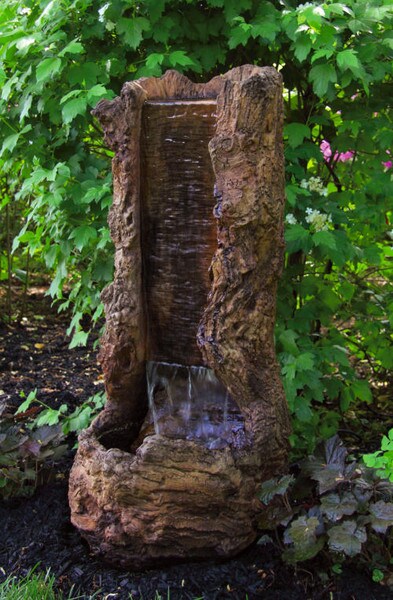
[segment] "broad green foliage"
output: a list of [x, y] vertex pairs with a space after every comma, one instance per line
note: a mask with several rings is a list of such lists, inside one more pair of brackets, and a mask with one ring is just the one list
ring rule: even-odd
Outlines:
[[[99, 292], [112, 276], [112, 249], [105, 218], [111, 201], [110, 154], [103, 146], [101, 134], [89, 111], [100, 99], [114, 97], [126, 80], [144, 76], [160, 76], [167, 68], [175, 68], [200, 81], [243, 63], [276, 66], [283, 75], [286, 119], [285, 134], [287, 186], [286, 267], [279, 291], [277, 345], [287, 397], [294, 419], [293, 446], [300, 452], [311, 451], [317, 438], [332, 436], [348, 409], [373, 399], [367, 379], [382, 379], [393, 364], [391, 329], [393, 321], [392, 260], [392, 165], [393, 137], [391, 105], [392, 92], [393, 8], [390, 0], [358, 0], [298, 3], [294, 0], [147, 0], [138, 3], [132, 0], [3, 0], [0, 9], [1, 37], [0, 64], [0, 129], [1, 213], [7, 223], [7, 233], [1, 233], [0, 277], [22, 276], [27, 259], [41, 260], [52, 275], [50, 294], [59, 301], [60, 310], [72, 306], [73, 345], [85, 343], [88, 334], [80, 323], [85, 313], [97, 320], [102, 313]], [[14, 262], [9, 261], [11, 239]]]

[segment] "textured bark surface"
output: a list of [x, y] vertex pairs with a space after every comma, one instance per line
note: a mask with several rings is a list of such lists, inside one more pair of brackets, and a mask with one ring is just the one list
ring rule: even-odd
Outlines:
[[[102, 101], [94, 112], [104, 127], [106, 141], [116, 154], [113, 162], [114, 200], [109, 221], [116, 248], [115, 280], [103, 293], [107, 322], [101, 352], [108, 399], [105, 409], [88, 430], [81, 434], [79, 448], [70, 479], [70, 503], [73, 522], [88, 540], [94, 552], [112, 563], [137, 568], [165, 561], [236, 554], [255, 539], [257, 514], [263, 508], [255, 498], [259, 483], [282, 472], [286, 464], [289, 428], [288, 414], [274, 351], [273, 338], [277, 281], [282, 268], [284, 184], [282, 137], [281, 77], [274, 69], [243, 66], [204, 85], [194, 84], [172, 70], [160, 79], [150, 78], [127, 84], [114, 102]], [[142, 104], [147, 100], [216, 99], [218, 112], [216, 133], [209, 145], [216, 182], [217, 247], [211, 266], [212, 285], [198, 330], [197, 341], [206, 364], [214, 370], [244, 415], [247, 443], [241, 448], [228, 447], [210, 451], [202, 443], [152, 434], [135, 443], [146, 408], [145, 363], [147, 356], [146, 319], [142, 280], [139, 142]]]

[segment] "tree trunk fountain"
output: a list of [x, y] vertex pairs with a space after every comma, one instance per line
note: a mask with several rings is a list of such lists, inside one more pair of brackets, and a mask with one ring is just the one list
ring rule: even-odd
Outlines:
[[69, 495], [72, 521], [86, 539], [94, 553], [113, 564], [134, 569], [169, 561], [230, 556], [239, 552], [256, 539], [256, 521], [263, 508], [256, 496], [260, 483], [285, 471], [288, 447], [289, 420], [273, 342], [277, 280], [282, 269], [284, 185], [282, 137], [282, 79], [274, 69], [245, 65], [203, 84], [195, 84], [173, 70], [158, 78], [147, 78], [125, 84], [118, 99], [100, 102], [94, 112], [104, 128], [106, 144], [116, 152], [113, 160], [114, 198], [109, 220], [115, 251], [115, 279], [102, 294], [106, 312], [106, 326], [100, 353], [108, 401], [103, 411], [82, 435], [71, 475]]

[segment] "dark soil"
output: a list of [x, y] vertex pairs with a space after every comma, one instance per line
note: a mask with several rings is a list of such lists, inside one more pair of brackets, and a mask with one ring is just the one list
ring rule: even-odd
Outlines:
[[[277, 546], [254, 546], [236, 558], [220, 563], [211, 561], [178, 565], [141, 572], [119, 571], [103, 564], [90, 555], [88, 547], [70, 523], [67, 496], [68, 471], [72, 463], [72, 451], [56, 468], [52, 482], [37, 489], [32, 497], [0, 502], [0, 581], [9, 575], [21, 576], [38, 563], [43, 570], [50, 569], [56, 578], [58, 588], [68, 593], [72, 587], [86, 599], [96, 592], [96, 598], [157, 600], [164, 599], [242, 600], [258, 598], [284, 600], [324, 599], [329, 600], [352, 600], [393, 599], [393, 593], [386, 587], [373, 583], [369, 574], [348, 570], [338, 577], [332, 577], [328, 568], [318, 559], [295, 569], [282, 564]], [[28, 393], [37, 388], [37, 397], [53, 407], [67, 402], [72, 409], [103, 387], [92, 340], [87, 348], [68, 349], [69, 340], [65, 333], [68, 323], [67, 317], [57, 315], [39, 291], [30, 295], [26, 317], [19, 325], [0, 325], [0, 407], [11, 414], [20, 402], [20, 392]]]

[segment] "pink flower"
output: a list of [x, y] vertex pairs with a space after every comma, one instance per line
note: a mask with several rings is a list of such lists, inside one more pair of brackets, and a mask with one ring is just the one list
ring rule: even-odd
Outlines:
[[[345, 162], [353, 159], [354, 155], [353, 151], [349, 150], [349, 151], [342, 153], [335, 152], [334, 157], [334, 161], [339, 162]], [[327, 140], [323, 140], [320, 145], [320, 149], [322, 153], [325, 160], [328, 161], [332, 156], [332, 152], [330, 144]]]
[[346, 152], [338, 154], [336, 151], [335, 158], [336, 160], [340, 162], [345, 162], [353, 159], [354, 155], [354, 152], [352, 151], [348, 151]]
[[389, 169], [393, 167], [393, 161], [389, 160], [390, 161], [382, 162], [382, 165], [387, 169]]
[[320, 149], [323, 155], [325, 160], [327, 160], [332, 156], [332, 152], [329, 141], [323, 140], [320, 145]]

